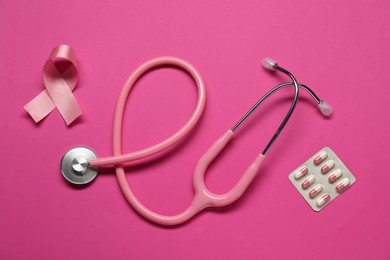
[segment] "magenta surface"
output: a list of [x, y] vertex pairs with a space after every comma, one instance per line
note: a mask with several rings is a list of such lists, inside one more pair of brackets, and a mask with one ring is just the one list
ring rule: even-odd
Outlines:
[[[390, 259], [390, 209], [388, 188], [390, 184], [387, 168], [390, 126], [389, 120], [390, 72], [390, 1], [384, 1], [175, 1], [21, 1], [1, 0], [0, 5], [0, 117], [0, 156], [2, 164], [0, 186], [0, 259], [305, 259], [315, 255], [317, 259]], [[59, 171], [60, 158], [70, 147], [85, 144], [102, 157], [112, 155], [112, 125], [116, 100], [125, 81], [133, 70], [148, 59], [166, 55], [179, 57], [188, 61], [199, 71], [206, 85], [207, 100], [204, 114], [189, 138], [162, 156], [126, 168], [126, 176], [136, 196], [149, 208], [161, 214], [177, 214], [188, 207], [193, 195], [192, 180], [195, 165], [207, 148], [229, 128], [271, 87], [289, 79], [282, 75], [269, 73], [260, 67], [263, 57], [271, 57], [295, 75], [299, 81], [311, 87], [334, 108], [334, 116], [328, 120], [323, 117], [307, 95], [302, 92], [301, 101], [286, 128], [268, 154], [256, 178], [242, 198], [227, 208], [204, 211], [182, 226], [167, 228], [152, 224], [139, 215], [130, 207], [120, 191], [113, 169], [103, 170], [92, 184], [84, 188], [76, 188], [68, 184]], [[123, 150], [129, 152], [148, 147], [175, 133], [189, 118], [196, 104], [196, 87], [190, 76], [176, 68], [160, 68], [142, 77], [130, 95], [124, 118]], [[230, 190], [267, 143], [290, 105], [292, 89], [286, 89], [270, 99], [237, 133], [222, 155], [211, 166], [206, 176], [206, 184], [213, 193], [220, 194]], [[84, 114], [67, 128], [57, 109], [36, 125], [22, 107], [43, 90], [42, 69], [51, 50], [58, 44], [70, 44], [77, 53], [79, 80], [73, 92]], [[337, 199], [319, 213], [313, 212], [289, 183], [288, 174], [325, 145], [331, 147], [356, 177], [357, 182]]]

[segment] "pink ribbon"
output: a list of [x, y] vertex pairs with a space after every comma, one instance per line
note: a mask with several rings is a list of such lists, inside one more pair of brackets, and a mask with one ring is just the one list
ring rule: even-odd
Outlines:
[[59, 45], [53, 49], [43, 68], [43, 81], [46, 89], [23, 107], [31, 116], [35, 122], [38, 122], [49, 114], [53, 110], [57, 107], [67, 125], [71, 124], [74, 120], [82, 114], [81, 108], [80, 107], [72, 92], [77, 82], [77, 67], [75, 50], [67, 45]]

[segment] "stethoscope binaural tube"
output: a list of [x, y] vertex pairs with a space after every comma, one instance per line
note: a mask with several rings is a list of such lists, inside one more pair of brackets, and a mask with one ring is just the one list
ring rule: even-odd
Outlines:
[[265, 58], [263, 61], [263, 66], [268, 69], [273, 70], [278, 70], [284, 73], [290, 77], [292, 81], [290, 84], [290, 82], [281, 84], [275, 87], [268, 92], [242, 117], [231, 130], [234, 132], [256, 111], [259, 106], [273, 94], [282, 88], [289, 86], [294, 86], [294, 97], [290, 108], [282, 122], [273, 136], [261, 154], [265, 155], [273, 144], [283, 129], [290, 118], [296, 106], [298, 100], [299, 92], [299, 88], [302, 88], [308, 92], [317, 103], [318, 107], [322, 114], [326, 116], [330, 116], [333, 112], [331, 107], [326, 103], [322, 100], [320, 100], [316, 94], [310, 88], [303, 84], [299, 84], [291, 73], [285, 69], [277, 65], [275, 61], [269, 58]]
[[[320, 100], [312, 90], [303, 84], [299, 84], [291, 73], [279, 66], [272, 59], [264, 59], [263, 64], [266, 68], [283, 72], [291, 78], [292, 82], [280, 84], [267, 93], [244, 115], [234, 127], [225, 132], [206, 152], [200, 159], [195, 169], [193, 178], [194, 194], [193, 200], [189, 207], [180, 214], [173, 216], [165, 216], [152, 211], [144, 206], [135, 196], [128, 184], [123, 165], [124, 163], [144, 158], [161, 151], [176, 143], [192, 129], [198, 121], [203, 111], [205, 100], [205, 94], [203, 81], [195, 69], [183, 60], [170, 57], [162, 57], [150, 61], [141, 66], [130, 76], [122, 90], [116, 107], [113, 131], [113, 157], [99, 158], [90, 150], [83, 147], [76, 147], [64, 155], [61, 165], [68, 173], [78, 172], [82, 176], [84, 171], [89, 174], [99, 167], [114, 165], [116, 169], [116, 175], [121, 189], [126, 199], [138, 213], [150, 221], [165, 225], [176, 225], [186, 221], [202, 210], [208, 207], [220, 207], [233, 203], [243, 194], [256, 175], [268, 151], [292, 115], [299, 97], [299, 88], [306, 89], [317, 103], [319, 108], [324, 115], [329, 116], [332, 112], [330, 106]], [[198, 88], [198, 102], [193, 114], [186, 124], [174, 135], [156, 145], [137, 152], [122, 155], [121, 146], [121, 140], [123, 113], [130, 90], [140, 76], [150, 69], [161, 65], [171, 65], [183, 68], [194, 78]], [[234, 136], [235, 132], [258, 107], [269, 97], [277, 91], [288, 86], [294, 86], [294, 98], [291, 107], [282, 122], [262, 153], [258, 155], [234, 187], [228, 192], [224, 194], [214, 194], [207, 189], [204, 180], [204, 176], [210, 163], [220, 154]], [[77, 155], [77, 153], [85, 153], [89, 160]], [[63, 170], [64, 177], [69, 180]], [[79, 183], [84, 183], [81, 178]]]

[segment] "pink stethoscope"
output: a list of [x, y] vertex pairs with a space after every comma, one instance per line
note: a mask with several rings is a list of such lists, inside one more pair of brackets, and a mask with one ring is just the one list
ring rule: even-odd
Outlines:
[[[121, 189], [126, 199], [138, 213], [150, 221], [165, 225], [175, 225], [185, 222], [202, 210], [209, 207], [220, 207], [228, 205], [239, 199], [254, 178], [268, 151], [286, 124], [295, 108], [298, 98], [299, 88], [306, 90], [313, 98], [317, 102], [319, 110], [326, 116], [331, 116], [332, 108], [326, 103], [318, 98], [312, 90], [303, 84], [299, 84], [291, 73], [279, 66], [271, 59], [267, 58], [263, 60], [264, 67], [271, 70], [278, 70], [289, 76], [292, 81], [278, 85], [265, 94], [238, 122], [235, 126], [224, 133], [206, 152], [200, 159], [195, 169], [193, 180], [194, 196], [191, 204], [183, 213], [173, 216], [167, 216], [156, 213], [145, 207], [136, 197], [129, 186], [126, 177], [123, 164], [151, 156], [158, 153], [182, 140], [198, 122], [204, 109], [206, 96], [204, 84], [201, 77], [194, 67], [186, 61], [173, 57], [160, 57], [148, 61], [136, 69], [126, 82], [120, 93], [116, 107], [113, 128], [113, 157], [99, 158], [91, 149], [84, 147], [74, 147], [63, 156], [61, 163], [61, 170], [64, 177], [73, 184], [85, 184], [90, 182], [96, 177], [99, 167], [113, 166], [116, 170], [116, 175]], [[178, 67], [188, 72], [193, 78], [196, 83], [198, 94], [197, 105], [192, 115], [182, 128], [169, 138], [151, 147], [128, 154], [122, 154], [121, 142], [123, 114], [129, 93], [136, 82], [147, 71], [160, 66], [171, 66]], [[215, 194], [209, 191], [204, 182], [204, 176], [209, 165], [227, 145], [233, 137], [235, 132], [254, 111], [270, 96], [277, 91], [288, 86], [293, 86], [295, 90], [293, 101], [287, 114], [272, 138], [262, 153], [260, 153], [232, 189], [224, 194]]]

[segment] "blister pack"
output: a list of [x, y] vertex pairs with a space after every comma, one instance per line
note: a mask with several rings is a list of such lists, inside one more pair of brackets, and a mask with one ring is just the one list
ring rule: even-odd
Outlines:
[[312, 208], [314, 211], [320, 211], [326, 205], [333, 200], [356, 181], [356, 179], [340, 159], [329, 147], [325, 147], [288, 175], [291, 182]]

